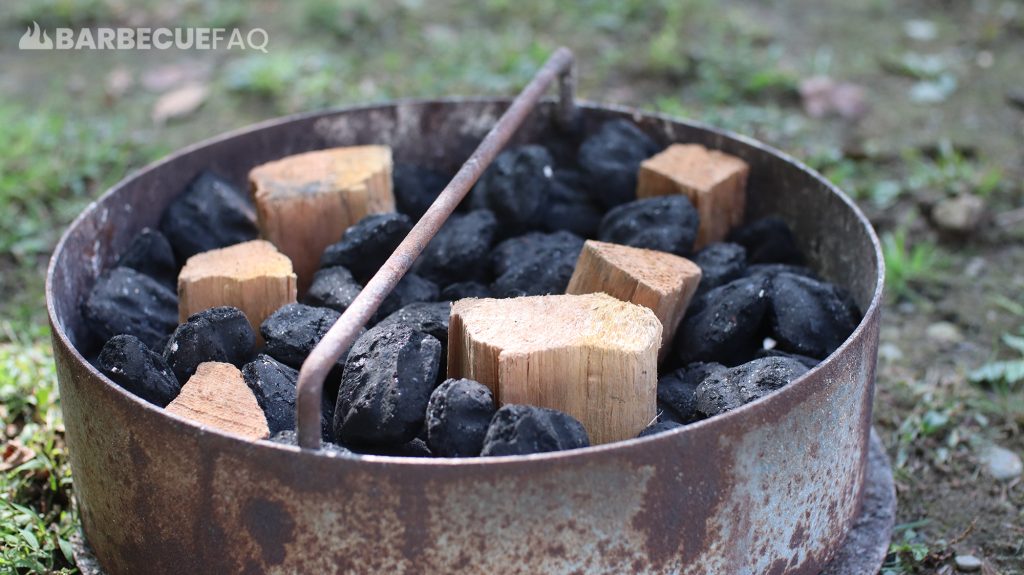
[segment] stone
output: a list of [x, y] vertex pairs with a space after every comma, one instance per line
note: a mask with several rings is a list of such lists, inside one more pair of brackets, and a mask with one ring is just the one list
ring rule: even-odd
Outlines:
[[605, 242], [672, 253], [685, 257], [692, 253], [698, 229], [699, 219], [697, 211], [686, 196], [674, 195], [642, 199], [619, 205], [606, 213], [599, 226], [598, 239]]
[[933, 206], [931, 213], [932, 219], [938, 228], [944, 231], [956, 234], [969, 234], [975, 230], [983, 218], [986, 208], [985, 202], [981, 197], [968, 193], [964, 193], [955, 197], [942, 199]]
[[964, 337], [958, 326], [952, 323], [943, 321], [930, 324], [926, 329], [926, 336], [934, 342], [944, 346], [953, 346], [963, 341]]
[[162, 349], [167, 338], [178, 323], [177, 299], [174, 293], [163, 284], [149, 276], [128, 267], [117, 267], [101, 275], [82, 305], [83, 319], [95, 337], [104, 342], [117, 335], [133, 335], [150, 349]]
[[412, 229], [413, 223], [409, 217], [399, 213], [384, 213], [369, 215], [361, 219], [355, 224], [345, 230], [340, 240], [327, 246], [320, 257], [320, 268], [340, 266], [350, 271], [354, 278], [363, 285], [374, 275]]
[[487, 387], [475, 381], [464, 379], [448, 379], [433, 391], [428, 404], [426, 416], [427, 442], [433, 454], [443, 457], [473, 457], [479, 455], [490, 423], [496, 411], [493, 394]]
[[782, 357], [769, 357], [755, 360], [733, 368], [712, 372], [697, 388], [697, 406], [699, 411], [709, 417], [729, 411], [760, 398], [784, 386], [807, 371], [806, 367], [794, 359]]
[[194, 374], [197, 367], [203, 362], [221, 362], [241, 367], [250, 359], [257, 341], [249, 321], [241, 310], [233, 307], [224, 306], [204, 310], [189, 317], [186, 322], [177, 327], [165, 347], [163, 357], [178, 379], [183, 384]]
[[97, 365], [106, 376], [124, 389], [157, 406], [164, 407], [178, 395], [181, 386], [173, 372], [160, 355], [152, 351], [137, 337], [129, 335], [117, 335], [106, 342], [99, 355]]
[[588, 179], [595, 198], [607, 209], [617, 206], [636, 199], [637, 177], [642, 161], [658, 152], [659, 147], [657, 143], [632, 123], [622, 119], [605, 122], [595, 133], [584, 140], [579, 149], [577, 160]]
[[1019, 456], [1011, 450], [995, 445], [991, 445], [982, 449], [979, 455], [981, 463], [989, 475], [998, 481], [1007, 482], [1017, 479], [1024, 473], [1024, 464]]
[[247, 197], [224, 179], [210, 171], [204, 171], [191, 181], [182, 194], [175, 198], [162, 215], [159, 228], [171, 245], [178, 261], [183, 262], [195, 254], [251, 240], [257, 238], [256, 214]]
[[981, 571], [984, 563], [978, 558], [972, 555], [956, 555], [954, 560], [957, 570], [965, 573], [969, 573]]
[[533, 232], [506, 240], [497, 245], [491, 253], [490, 260], [495, 279], [491, 286], [493, 294], [498, 298], [532, 295], [561, 294], [566, 290], [584, 241], [570, 232], [561, 231], [549, 234], [538, 232]]
[[481, 456], [498, 456], [519, 455], [566, 450], [590, 446], [589, 439], [586, 431], [581, 423], [565, 413], [556, 410], [526, 405], [505, 405], [495, 413], [485, 436]]

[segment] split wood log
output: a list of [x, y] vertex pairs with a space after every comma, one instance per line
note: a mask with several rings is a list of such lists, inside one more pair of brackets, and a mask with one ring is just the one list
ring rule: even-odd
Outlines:
[[527, 404], [561, 410], [578, 419], [586, 428], [592, 443], [597, 444], [632, 438], [654, 420], [656, 413], [657, 352], [661, 339], [661, 323], [651, 310], [604, 294], [538, 296], [507, 299], [465, 299], [453, 303], [449, 329], [448, 365], [449, 377], [474, 379], [489, 387], [500, 404]]
[[189, 258], [179, 274], [178, 281], [179, 321], [183, 322], [192, 314], [217, 306], [233, 306], [243, 311], [260, 340], [259, 327], [266, 318], [282, 306], [296, 301], [297, 292], [296, 275], [293, 271], [291, 260], [276, 249], [273, 244], [263, 240], [255, 240], [201, 253]]
[[701, 277], [701, 269], [688, 259], [670, 253], [591, 240], [587, 240], [581, 252], [567, 289], [567, 294], [605, 293], [620, 300], [634, 303], [651, 309], [662, 323], [663, 328], [659, 359], [663, 359], [688, 305], [699, 284]]
[[247, 385], [239, 369], [232, 364], [216, 362], [204, 362], [199, 365], [196, 371], [183, 386], [178, 396], [166, 407], [167, 411], [209, 427], [251, 439], [264, 439], [270, 435], [266, 418], [253, 393]]
[[369, 214], [396, 211], [392, 187], [392, 150], [386, 146], [355, 146], [320, 150], [291, 156], [255, 167], [250, 171], [249, 178], [257, 208], [259, 225], [263, 238], [272, 242], [292, 260], [297, 275], [300, 293], [305, 293], [319, 265], [319, 259], [327, 246], [340, 240], [345, 230]]
[[638, 174], [637, 197], [642, 198], [675, 194], [685, 194], [699, 211], [700, 223], [695, 248], [699, 249], [710, 243], [723, 240], [731, 229], [743, 222], [746, 200], [746, 184], [749, 172], [749, 165], [739, 158], [695, 144], [673, 144], [658, 154], [644, 161]]

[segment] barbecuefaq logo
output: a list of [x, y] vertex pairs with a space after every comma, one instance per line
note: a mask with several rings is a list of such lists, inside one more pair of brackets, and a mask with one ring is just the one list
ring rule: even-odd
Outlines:
[[176, 28], [123, 27], [113, 28], [107, 27], [78, 29], [59, 27], [54, 29], [52, 39], [47, 30], [41, 28], [34, 20], [19, 40], [19, 50], [159, 50], [177, 49], [182, 50], [255, 50], [266, 53], [269, 37], [265, 29], [255, 28], [245, 31], [238, 29], [194, 27]]

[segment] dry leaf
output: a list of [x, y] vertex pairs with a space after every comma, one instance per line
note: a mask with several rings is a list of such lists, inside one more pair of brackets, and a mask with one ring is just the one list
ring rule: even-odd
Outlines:
[[36, 454], [32, 449], [26, 447], [16, 440], [11, 440], [3, 445], [2, 452], [2, 458], [0, 458], [0, 472], [5, 472], [15, 468], [33, 459]]
[[154, 105], [152, 113], [152, 118], [155, 123], [162, 124], [170, 120], [184, 117], [196, 111], [204, 102], [208, 94], [208, 87], [203, 84], [193, 83], [163, 95], [157, 101]]

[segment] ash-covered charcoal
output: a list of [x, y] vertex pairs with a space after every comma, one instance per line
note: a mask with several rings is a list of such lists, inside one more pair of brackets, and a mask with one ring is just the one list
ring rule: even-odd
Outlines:
[[683, 256], [691, 254], [699, 225], [699, 214], [687, 197], [682, 195], [670, 195], [638, 200], [623, 204], [607, 212], [601, 222], [597, 238], [606, 242], [672, 253]]
[[438, 302], [414, 303], [400, 309], [383, 319], [376, 327], [381, 328], [396, 326], [406, 326], [413, 330], [428, 334], [436, 338], [445, 346], [447, 341], [451, 304], [448, 300]]
[[770, 357], [753, 360], [742, 365], [712, 373], [699, 386], [697, 392], [698, 410], [710, 417], [740, 407], [782, 387], [806, 372], [808, 368], [795, 359], [782, 357]]
[[255, 210], [246, 196], [222, 178], [209, 171], [204, 171], [189, 184], [183, 194], [177, 197], [164, 212], [159, 227], [171, 245], [179, 263], [195, 254], [252, 240], [258, 237]]
[[808, 267], [800, 265], [784, 264], [755, 264], [747, 266], [744, 276], [750, 276], [761, 275], [770, 277], [782, 273], [788, 273], [814, 279], [819, 279], [816, 273]]
[[509, 236], [537, 226], [541, 215], [547, 207], [554, 170], [554, 162], [547, 150], [538, 145], [526, 145], [508, 149], [500, 153], [483, 175], [472, 191], [471, 204], [474, 209], [487, 209], [493, 212], [502, 228], [502, 235]]
[[710, 244], [696, 254], [693, 261], [700, 267], [702, 275], [698, 291], [703, 293], [730, 282], [744, 275], [747, 267], [746, 258], [746, 250], [740, 244], [719, 242]]
[[608, 209], [636, 199], [637, 176], [641, 163], [658, 152], [660, 148], [653, 140], [633, 124], [625, 120], [614, 120], [604, 123], [597, 132], [589, 137], [581, 144], [578, 154], [578, 163], [587, 176], [597, 200]]
[[671, 415], [668, 419], [685, 423], [689, 423], [703, 419], [703, 414], [697, 409], [697, 388], [707, 377], [727, 368], [721, 364], [712, 362], [696, 362], [672, 372], [659, 378], [657, 386], [657, 397], [659, 404], [671, 411]]
[[859, 313], [848, 306], [849, 298], [842, 295], [836, 285], [789, 273], [778, 273], [768, 281], [770, 306], [767, 314], [771, 335], [777, 342], [780, 350], [819, 359], [825, 358], [839, 347], [856, 327]]
[[146, 227], [135, 237], [117, 262], [117, 266], [130, 268], [147, 275], [169, 287], [172, 291], [176, 291], [178, 268], [173, 251], [166, 237], [158, 231]]
[[381, 304], [376, 313], [375, 318], [384, 318], [398, 310], [414, 303], [437, 302], [440, 291], [437, 284], [415, 273], [410, 272], [405, 275]]
[[492, 246], [497, 228], [497, 221], [494, 214], [488, 210], [475, 210], [467, 214], [453, 214], [429, 243], [417, 261], [415, 271], [420, 275], [441, 285], [446, 285], [466, 280], [478, 280], [485, 279], [486, 268], [485, 263]]
[[579, 172], [564, 170], [557, 170], [551, 187], [548, 205], [542, 215], [544, 230], [553, 231], [566, 230], [585, 238], [595, 238], [604, 213], [587, 189], [584, 177]]
[[345, 231], [340, 241], [327, 247], [321, 257], [320, 264], [321, 268], [341, 266], [349, 270], [358, 282], [364, 284], [373, 276], [411, 230], [414, 222], [407, 216], [399, 213], [385, 213], [368, 215]]
[[[242, 374], [246, 383], [253, 392], [266, 417], [270, 433], [274, 434], [282, 431], [295, 429], [295, 408], [298, 371], [264, 354], [261, 354], [242, 368]], [[332, 440], [332, 419], [327, 416], [333, 414], [333, 402], [329, 401], [325, 392], [323, 400], [321, 423], [322, 439], [328, 441]]]
[[586, 431], [580, 422], [567, 414], [557, 410], [525, 405], [508, 404], [500, 408], [495, 414], [488, 428], [480, 455], [489, 456], [518, 455], [557, 451], [585, 447], [591, 445]]
[[345, 268], [341, 266], [333, 266], [321, 269], [314, 274], [312, 282], [304, 298], [304, 303], [312, 306], [329, 308], [341, 313], [345, 311], [359, 293], [363, 286], [355, 280], [351, 273]]
[[742, 245], [747, 251], [748, 263], [752, 264], [763, 263], [779, 263], [801, 265], [804, 261], [803, 255], [796, 243], [796, 239], [787, 223], [779, 216], [769, 216], [735, 229], [728, 236], [728, 241]]
[[682, 427], [684, 426], [679, 423], [671, 421], [656, 421], [641, 431], [638, 437], [645, 437], [661, 433]]
[[674, 349], [678, 360], [684, 365], [693, 362], [717, 362], [731, 366], [749, 361], [762, 346], [764, 317], [769, 306], [767, 278], [758, 276], [750, 278], [741, 278], [708, 292], [698, 299], [698, 309], [684, 318], [675, 338]]
[[152, 351], [137, 337], [129, 335], [117, 335], [108, 340], [102, 349], [98, 358], [97, 365], [106, 376], [126, 390], [153, 404], [164, 407], [179, 394], [181, 386], [173, 372], [160, 355]]
[[813, 368], [819, 364], [820, 360], [810, 357], [802, 355], [790, 353], [776, 349], [761, 349], [756, 354], [756, 358], [779, 357], [791, 358], [799, 362], [809, 369]]
[[561, 231], [553, 233], [533, 232], [503, 241], [491, 252], [491, 266], [496, 278], [491, 287], [494, 297], [514, 297], [528, 295], [560, 294], [565, 292], [584, 242], [581, 238], [569, 232]]
[[117, 267], [105, 273], [99, 278], [82, 305], [83, 318], [94, 335], [100, 340], [105, 342], [114, 336], [123, 334], [135, 336], [151, 349], [161, 349], [169, 334], [174, 330], [178, 320], [178, 303], [176, 295], [164, 285], [149, 276], [127, 267]]
[[443, 301], [457, 301], [461, 299], [472, 298], [487, 298], [492, 297], [492, 292], [488, 286], [478, 282], [458, 282], [447, 286], [441, 290], [439, 299]]
[[492, 392], [485, 386], [475, 381], [467, 379], [448, 379], [432, 392], [428, 405], [426, 415], [427, 442], [433, 454], [443, 457], [473, 457], [479, 455], [490, 423], [496, 411]]
[[180, 383], [184, 384], [195, 372], [199, 364], [211, 361], [229, 363], [241, 368], [252, 357], [256, 336], [245, 314], [237, 308], [226, 306], [207, 309], [192, 315], [186, 321], [175, 329], [164, 350], [163, 357], [173, 371]]
[[430, 169], [419, 166], [407, 164], [396, 164], [393, 169], [393, 191], [397, 210], [415, 221], [420, 219], [447, 184], [450, 178]]
[[[293, 303], [281, 307], [267, 318], [260, 326], [260, 332], [265, 342], [264, 352], [279, 361], [294, 368], [298, 368], [316, 345], [341, 315], [337, 312], [328, 308], [310, 306], [298, 303]], [[339, 364], [344, 365], [345, 354], [342, 354]]]
[[[296, 431], [292, 429], [288, 429], [273, 433], [269, 439], [269, 441], [282, 444], [294, 446], [298, 446], [298, 436]], [[324, 439], [321, 443], [320, 450], [330, 455], [339, 455], [352, 456], [353, 452], [337, 444]]]
[[396, 446], [412, 440], [423, 426], [428, 400], [436, 384], [441, 358], [441, 343], [432, 336], [398, 324], [374, 327], [356, 341], [346, 362], [336, 404], [334, 424], [335, 438], [347, 445]]

